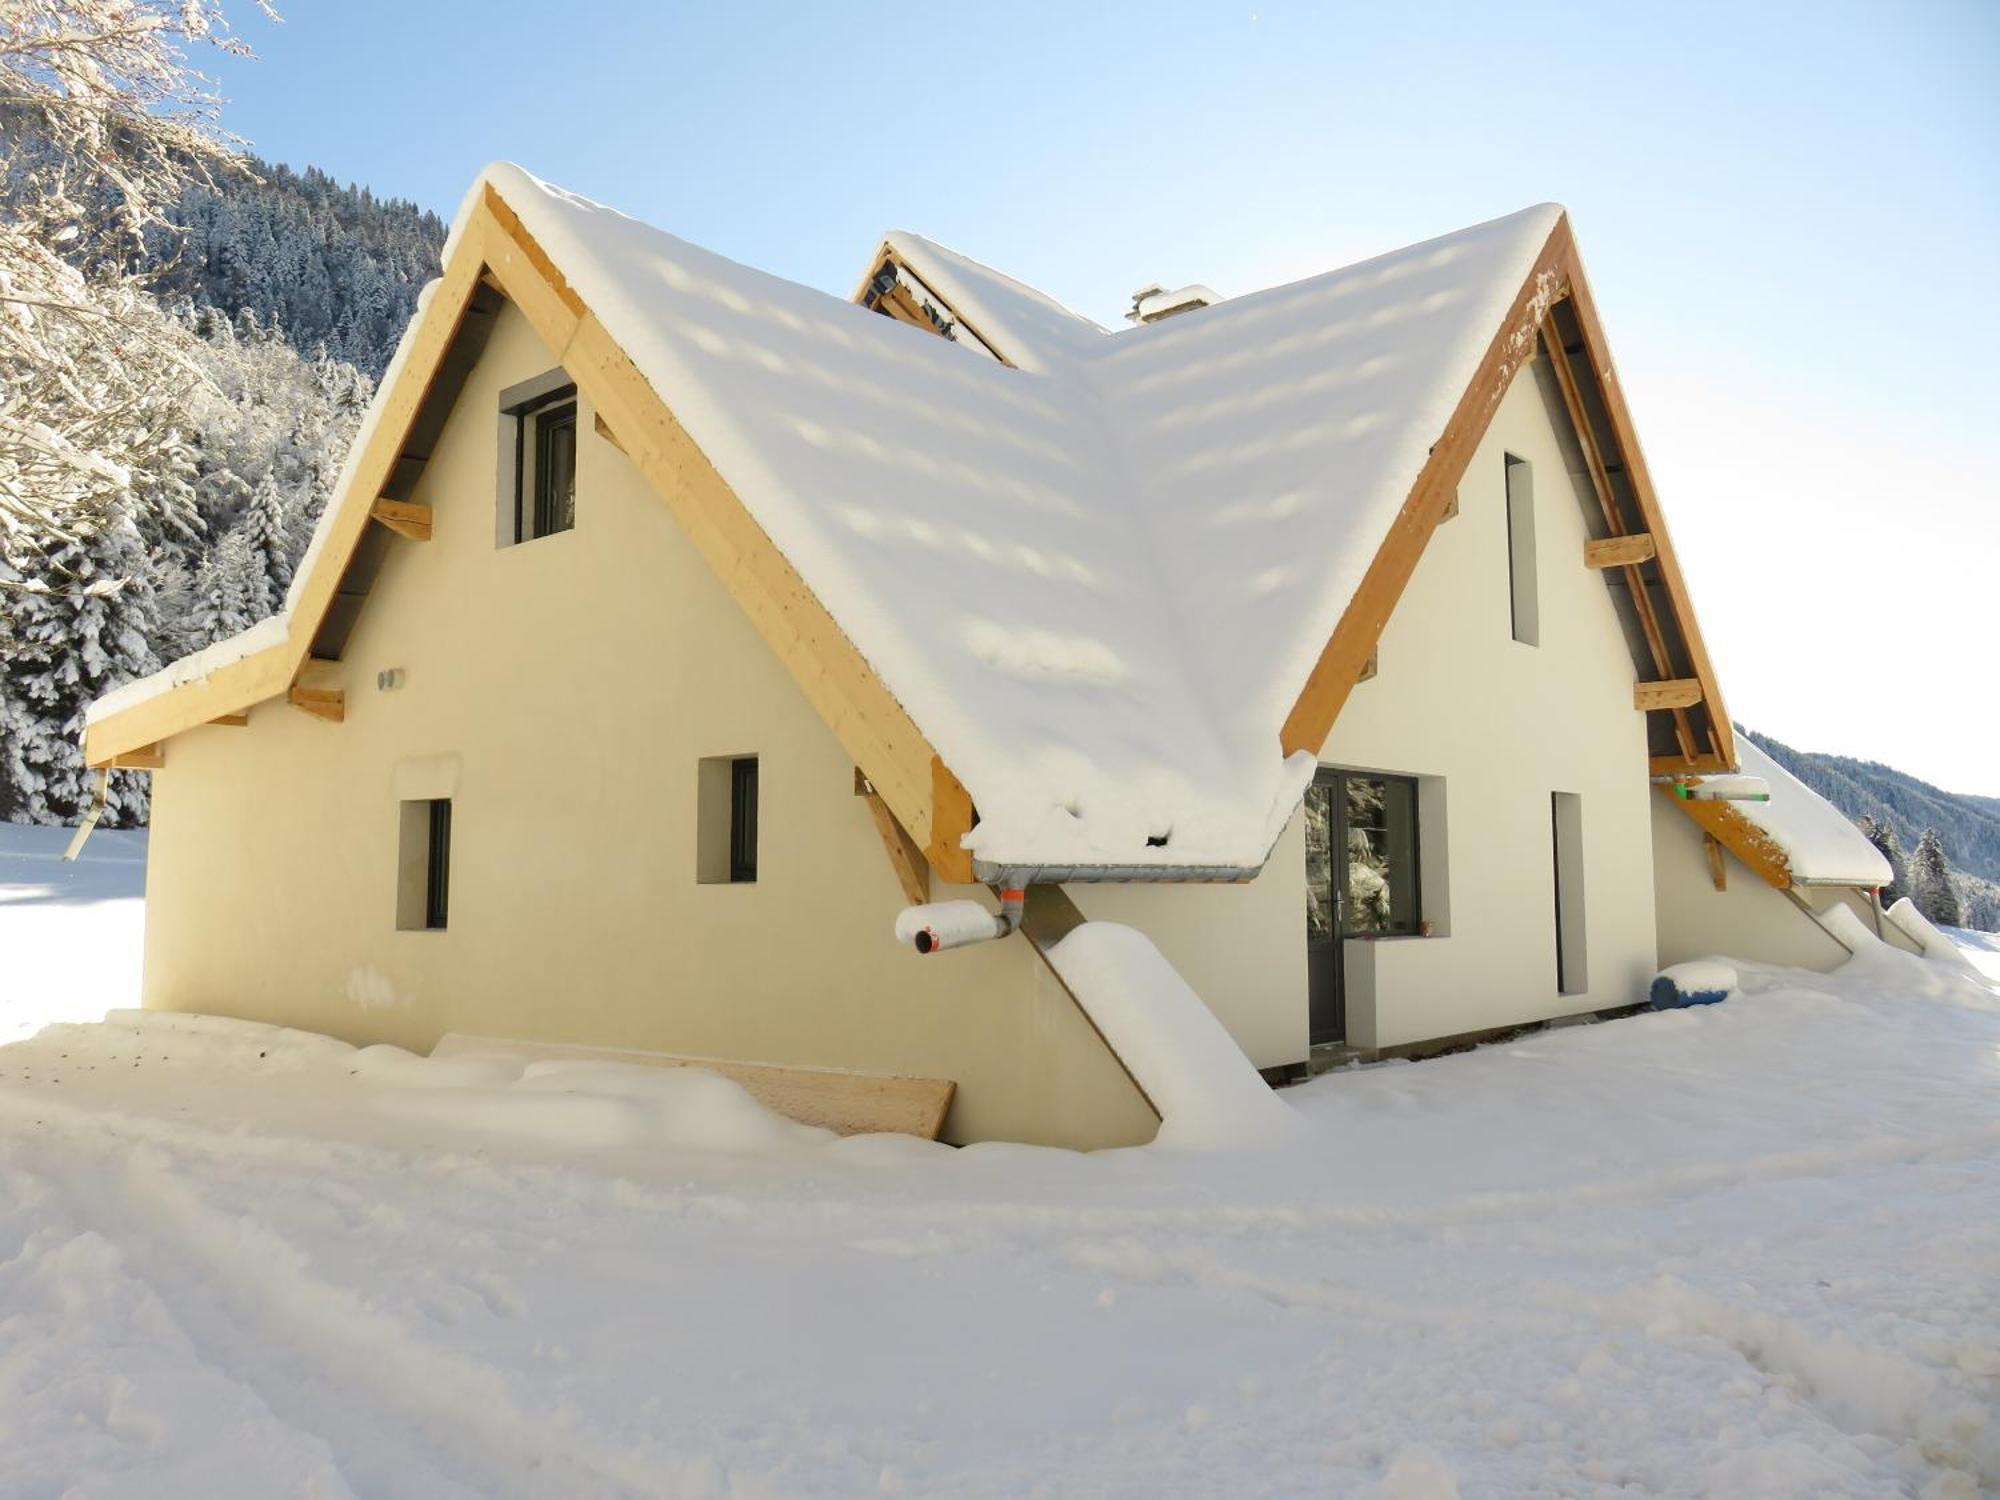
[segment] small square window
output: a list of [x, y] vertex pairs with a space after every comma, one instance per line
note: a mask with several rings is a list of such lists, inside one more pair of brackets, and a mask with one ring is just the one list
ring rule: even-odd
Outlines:
[[399, 848], [397, 927], [403, 931], [443, 930], [447, 927], [448, 911], [452, 803], [450, 798], [410, 800], [402, 803]]

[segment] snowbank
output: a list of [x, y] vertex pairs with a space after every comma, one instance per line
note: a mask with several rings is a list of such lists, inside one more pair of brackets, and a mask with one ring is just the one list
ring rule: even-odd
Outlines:
[[61, 858], [74, 830], [0, 823], [0, 1044], [29, 1036], [51, 1023], [99, 1019], [107, 1010], [132, 1004], [139, 997], [144, 927], [144, 893], [148, 834], [143, 830], [99, 830], [74, 864]]
[[[538, 1082], [515, 1060], [429, 1060], [246, 1023], [153, 1015], [58, 1028], [0, 1051], [0, 1494], [250, 1499], [357, 1495], [774, 1497], [1107, 1495], [1646, 1495], [1790, 1500], [1963, 1499], [2000, 1486], [2000, 1319], [1991, 1269], [2000, 1205], [2000, 999], [1968, 974], [1880, 947], [1831, 975], [1740, 965], [1741, 1002], [1546, 1032], [1432, 1062], [1346, 1069], [1293, 1090], [1296, 1137], [1268, 1150], [1069, 1152], [871, 1137], [715, 1151], [659, 1129], [614, 1073]], [[542, 1104], [638, 1103], [611, 1128], [535, 1115]], [[1171, 988], [1133, 980], [1149, 959], [1097, 954], [1138, 1011]], [[1070, 959], [1124, 946], [1091, 923]], [[691, 1106], [702, 1120], [740, 1119], [739, 1102]]]
[[1162, 1117], [1156, 1144], [1179, 1147], [1238, 1148], [1295, 1139], [1300, 1125], [1293, 1111], [1264, 1081], [1208, 1007], [1143, 933], [1121, 924], [1087, 921], [1053, 946], [1049, 962]]
[[1976, 970], [1980, 968], [1960, 945], [1935, 926], [1919, 911], [1908, 897], [1901, 897], [1884, 912], [1884, 917], [1920, 948], [1925, 957]]

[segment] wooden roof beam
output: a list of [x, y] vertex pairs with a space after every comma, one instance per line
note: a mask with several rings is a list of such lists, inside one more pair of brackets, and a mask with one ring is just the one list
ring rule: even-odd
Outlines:
[[382, 498], [377, 500], [371, 510], [371, 518], [398, 535], [410, 540], [424, 542], [432, 538], [432, 509], [429, 505]]
[[864, 799], [904, 898], [909, 905], [925, 904], [930, 898], [930, 869], [922, 849], [912, 840], [865, 775], [856, 768], [856, 794]]
[[1635, 683], [1633, 694], [1634, 709], [1645, 711], [1677, 709], [1692, 706], [1703, 701], [1703, 685], [1697, 678]]
[[333, 687], [294, 684], [287, 692], [287, 702], [313, 716], [332, 723], [344, 723], [344, 690]]
[[1656, 552], [1654, 540], [1650, 533], [1637, 533], [1586, 541], [1584, 551], [1585, 567], [1595, 570], [1624, 566], [1636, 566], [1654, 558]]

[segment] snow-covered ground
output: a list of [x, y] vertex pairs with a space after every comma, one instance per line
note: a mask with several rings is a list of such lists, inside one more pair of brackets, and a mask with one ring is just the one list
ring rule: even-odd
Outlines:
[[67, 864], [60, 859], [73, 831], [0, 823], [0, 1045], [32, 1035], [51, 1021], [95, 1020], [110, 1008], [135, 1004], [141, 973], [146, 835], [142, 830], [94, 832], [77, 863]]
[[[428, 1060], [236, 1023], [119, 1015], [101, 1024], [58, 1024], [0, 1051], [0, 1495], [198, 1497], [1361, 1495], [1420, 1500], [1457, 1495], [1972, 1496], [2000, 1483], [2000, 988], [1886, 951], [1831, 977], [1743, 966], [1743, 992], [1723, 1005], [1563, 1030], [1424, 1064], [1353, 1070], [1287, 1093], [1307, 1124], [1297, 1141], [1237, 1154], [1152, 1149], [1094, 1155], [827, 1136], [774, 1121], [720, 1079], [615, 1067]], [[128, 1003], [139, 916], [135, 861], [59, 874], [0, 828], [0, 1025], [15, 1035], [50, 1010]]]

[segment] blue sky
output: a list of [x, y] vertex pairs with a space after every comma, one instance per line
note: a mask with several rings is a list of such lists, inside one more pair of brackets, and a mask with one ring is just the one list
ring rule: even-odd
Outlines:
[[1112, 323], [1140, 283], [1200, 280], [1230, 294], [1294, 278], [1548, 198], [1567, 203], [1734, 716], [1803, 746], [1877, 757], [1961, 790], [2000, 794], [2000, 667], [1990, 597], [2000, 570], [2000, 4], [1379, 5], [821, 5], [535, 4], [288, 0], [282, 25], [238, 14], [260, 60], [221, 67], [229, 124], [262, 153], [450, 212], [481, 163], [499, 156], [746, 262], [846, 295], [882, 229], [919, 228]]

